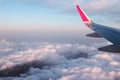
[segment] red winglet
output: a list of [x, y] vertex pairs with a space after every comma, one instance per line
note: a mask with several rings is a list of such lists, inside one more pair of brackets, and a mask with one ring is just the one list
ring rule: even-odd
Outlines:
[[84, 12], [79, 6], [80, 5], [76, 5], [78, 11], [83, 21], [90, 21], [90, 20]]
[[78, 11], [84, 23], [89, 27], [91, 26], [92, 22], [82, 9], [78, 6], [80, 5], [76, 5]]

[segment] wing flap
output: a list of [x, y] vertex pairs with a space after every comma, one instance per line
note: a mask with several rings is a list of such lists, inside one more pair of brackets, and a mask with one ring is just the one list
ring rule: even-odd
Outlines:
[[88, 34], [85, 36], [96, 38], [102, 38], [102, 36], [95, 32], [94, 33]]
[[99, 48], [98, 49], [98, 50], [106, 52], [111, 52], [116, 53], [120, 53], [120, 47], [118, 47], [114, 45], [110, 45], [108, 46], [103, 47]]

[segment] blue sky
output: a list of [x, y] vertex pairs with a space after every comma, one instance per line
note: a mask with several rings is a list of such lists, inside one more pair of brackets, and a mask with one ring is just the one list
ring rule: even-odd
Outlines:
[[[79, 20], [74, 21], [74, 19], [71, 25], [72, 18], [73, 20], [75, 16], [76, 17], [74, 14], [70, 14], [70, 13], [68, 14], [62, 13], [62, 10], [53, 6], [46, 4], [42, 1], [38, 3], [37, 2], [37, 1], [28, 2], [13, 0], [9, 1], [3, 1], [1, 6], [0, 4], [1, 9], [0, 18], [1, 16], [0, 22], [1, 20], [1, 26], [3, 25], [4, 27], [2, 28], [7, 29], [12, 29], [12, 28], [16, 30], [17, 29], [28, 29], [26, 30], [32, 29], [36, 29], [34, 28], [41, 29], [45, 27], [50, 28], [52, 28], [57, 26], [59, 26], [63, 27], [61, 26], [73, 25], [77, 25], [77, 21]], [[56, 27], [58, 28], [60, 27]]]
[[[75, 6], [77, 4], [81, 5], [81, 6], [90, 17], [93, 20], [98, 23], [103, 23], [101, 24], [109, 25], [113, 27], [119, 28], [120, 24], [119, 25], [120, 18], [119, 12], [120, 13], [119, 7], [120, 9], [119, 3], [120, 1], [118, 0], [75, 0], [59, 0], [61, 1], [53, 0], [0, 0], [0, 31], [3, 32], [2, 37], [3, 38], [6, 38], [6, 36], [4, 37], [3, 34], [6, 34], [8, 38], [11, 35], [7, 35], [11, 33], [12, 36], [14, 34], [27, 33], [25, 32], [29, 33], [44, 34], [41, 36], [49, 36], [50, 33], [53, 36], [57, 36], [61, 35], [61, 37], [64, 33], [64, 36], [68, 35], [66, 38], [69, 36], [72, 37], [71, 35], [75, 34], [77, 38], [77, 35], [86, 33], [91, 30], [85, 27], [85, 26], [82, 22], [76, 9]], [[16, 36], [18, 36], [17, 34]], [[57, 35], [58, 34], [60, 35]]]

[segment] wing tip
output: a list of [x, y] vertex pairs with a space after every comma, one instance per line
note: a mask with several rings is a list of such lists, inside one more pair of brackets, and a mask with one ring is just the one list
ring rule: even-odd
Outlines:
[[78, 11], [83, 21], [89, 21], [90, 19], [89, 18], [79, 5], [76, 5]]
[[77, 5], [76, 3], [76, 7], [79, 7], [78, 3]]
[[82, 9], [77, 3], [76, 7], [84, 23], [89, 27], [91, 26], [92, 22], [91, 20]]

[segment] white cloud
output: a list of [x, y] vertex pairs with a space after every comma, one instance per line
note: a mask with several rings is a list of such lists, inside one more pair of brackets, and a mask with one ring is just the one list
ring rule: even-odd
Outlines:
[[76, 7], [75, 9], [76, 4], [79, 4], [85, 11], [85, 8], [87, 12], [88, 11], [91, 13], [100, 13], [98, 14], [102, 13], [106, 14], [105, 13], [109, 14], [108, 13], [112, 15], [117, 14], [119, 14], [120, 10], [119, 9], [120, 6], [119, 5], [120, 1], [118, 0], [62, 0], [58, 1], [54, 0], [45, 0], [45, 3], [47, 3], [47, 5], [51, 5], [54, 6], [54, 7], [59, 9], [60, 7], [61, 11], [61, 12], [66, 13], [75, 13], [76, 11]]
[[97, 10], [106, 8], [111, 6], [117, 3], [119, 1], [117, 0], [110, 0], [112, 1], [108, 0], [92, 0], [88, 5], [87, 7], [93, 10]]
[[109, 7], [119, 3], [119, 0], [89, 0], [91, 1], [87, 0], [59, 0], [61, 1], [53, 0], [23, 0], [21, 1], [34, 2], [41, 2], [39, 3], [43, 2], [49, 5], [55, 5], [55, 7], [61, 7], [65, 9], [66, 9], [66, 8], [70, 10], [70, 9], [74, 9], [73, 6], [74, 8], [76, 4], [78, 4], [89, 9], [93, 10], [97, 10]]
[[[4, 54], [4, 53], [5, 52], [1, 53], [0, 62], [0, 69], [8, 68], [12, 66], [18, 65], [23, 65], [27, 63], [28, 62], [32, 62], [32, 61], [37, 60], [39, 61], [37, 64], [43, 64], [47, 65], [42, 69], [37, 68], [33, 68], [31, 67], [27, 73], [21, 74], [21, 76], [20, 77], [0, 78], [0, 80], [23, 80], [65, 80], [97, 80], [106, 80], [104, 79], [111, 80], [120, 79], [120, 56], [119, 54], [109, 53], [104, 52], [100, 52], [97, 50], [97, 46], [98, 47], [109, 43], [100, 44], [98, 43], [88, 46], [79, 44], [68, 44], [50, 43], [45, 42], [43, 43], [33, 43], [23, 42], [19, 43], [11, 42], [4, 40], [0, 41], [0, 43], [5, 47], [1, 47], [0, 49], [2, 50], [11, 48], [13, 50], [10, 53], [8, 49], [8, 53]], [[24, 66], [19, 67], [19, 66], [16, 68], [13, 69], [21, 68]], [[34, 62], [34, 67], [36, 64]], [[49, 65], [53, 65], [54, 66], [49, 66]], [[5, 44], [9, 44], [9, 46], [7, 45]], [[28, 63], [28, 64], [26, 66], [30, 64]], [[1, 75], [1, 70], [0, 73]], [[11, 73], [12, 74], [15, 72]], [[21, 50], [20, 48], [21, 46]]]
[[[43, 4], [47, 7], [57, 9], [61, 12], [64, 13], [76, 13], [76, 7], [75, 9], [76, 4], [78, 4], [84, 9], [88, 9], [85, 11], [88, 11], [92, 13], [98, 13], [96, 12], [100, 13], [104, 13], [115, 14], [119, 14], [120, 10], [119, 11], [120, 4], [119, 6], [120, 1], [118, 0], [58, 0], [60, 1], [56, 0], [17, 0], [18, 2], [20, 1], [24, 3], [24, 2], [29, 4], [30, 2], [30, 4], [34, 3], [35, 5], [35, 3], [39, 4], [40, 2], [40, 5]], [[1, 0], [1, 2], [6, 2], [10, 0], [8, 0]]]

